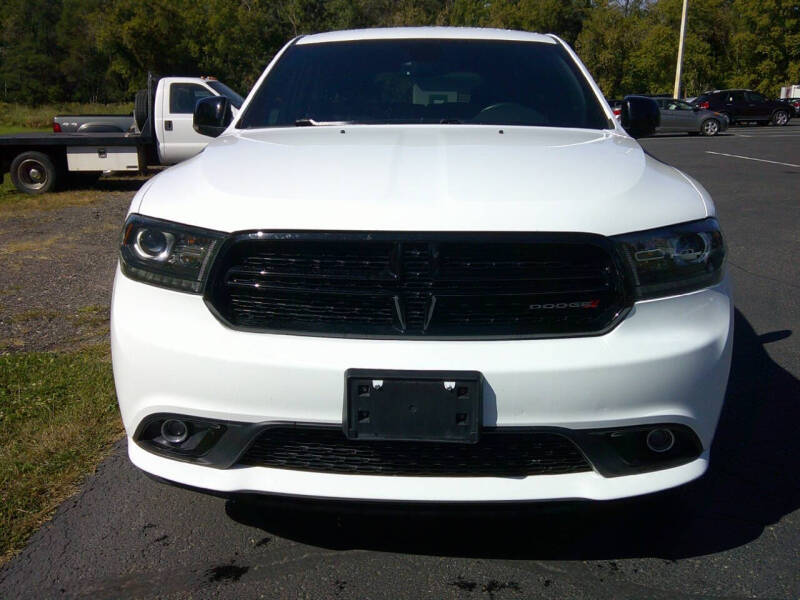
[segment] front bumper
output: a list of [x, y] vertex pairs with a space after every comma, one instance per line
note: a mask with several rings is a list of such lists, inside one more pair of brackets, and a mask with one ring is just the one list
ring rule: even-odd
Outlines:
[[[117, 272], [112, 307], [112, 345], [115, 380], [123, 421], [129, 436], [129, 456], [136, 465], [154, 475], [186, 485], [222, 492], [260, 492], [334, 498], [412, 501], [511, 501], [561, 499], [611, 499], [653, 492], [685, 483], [703, 474], [724, 396], [731, 356], [733, 307], [727, 278], [713, 288], [673, 298], [637, 303], [624, 321], [610, 333], [599, 337], [502, 341], [439, 341], [340, 339], [239, 332], [227, 328], [213, 317], [200, 296], [172, 292], [132, 281]], [[695, 431], [704, 449], [698, 459], [677, 467], [633, 475], [605, 477], [596, 472], [520, 477], [415, 477], [338, 474], [243, 466], [220, 469], [182, 462], [150, 453], [131, 439], [142, 419], [159, 412], [249, 423], [274, 421], [334, 424], [342, 423], [344, 372], [349, 368], [480, 371], [485, 379], [483, 425], [489, 427], [556, 427], [570, 429], [593, 429], [657, 423], [679, 423]]]

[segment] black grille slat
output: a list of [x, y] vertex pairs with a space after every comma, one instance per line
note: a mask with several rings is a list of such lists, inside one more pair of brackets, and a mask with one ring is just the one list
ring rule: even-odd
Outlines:
[[[374, 298], [367, 296], [357, 299], [350, 297], [345, 301], [340, 298], [333, 302], [327, 302], [322, 298], [307, 298], [305, 302], [300, 302], [293, 298], [283, 301], [279, 298], [261, 298], [255, 299], [245, 295], [231, 294], [231, 304], [241, 321], [258, 324], [266, 320], [287, 319], [314, 323], [323, 318], [345, 322], [381, 323], [391, 325], [394, 313], [392, 307], [388, 304], [374, 302]], [[357, 300], [367, 300], [361, 303]]]
[[264, 430], [238, 462], [243, 465], [329, 473], [395, 476], [482, 477], [512, 477], [547, 474], [561, 474], [590, 471], [591, 467], [577, 447], [568, 439], [560, 435], [547, 432], [513, 433], [485, 432], [477, 444], [455, 444], [449, 443], [348, 440], [340, 429], [294, 427], [278, 427]]
[[395, 337], [521, 337], [591, 335], [608, 331], [628, 303], [614, 260], [600, 237], [587, 234], [507, 234], [466, 234], [320, 233], [240, 235], [220, 253], [212, 271], [206, 297], [224, 323], [249, 330], [308, 334]]

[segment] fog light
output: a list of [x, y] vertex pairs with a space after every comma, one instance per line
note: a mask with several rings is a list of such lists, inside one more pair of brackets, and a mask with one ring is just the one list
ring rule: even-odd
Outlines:
[[652, 451], [658, 453], [663, 453], [672, 449], [675, 443], [675, 437], [671, 430], [666, 428], [657, 428], [648, 432], [646, 439], [647, 447]]
[[187, 424], [180, 420], [174, 419], [170, 419], [163, 422], [161, 426], [161, 435], [163, 439], [172, 444], [179, 444], [184, 442], [188, 437], [189, 432]]

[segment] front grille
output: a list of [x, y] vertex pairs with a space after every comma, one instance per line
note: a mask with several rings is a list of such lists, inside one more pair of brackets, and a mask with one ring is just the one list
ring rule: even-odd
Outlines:
[[216, 313], [229, 326], [247, 330], [346, 336], [461, 338], [589, 335], [604, 333], [616, 322], [626, 305], [626, 294], [616, 265], [603, 237], [584, 234], [511, 234], [263, 233], [238, 235], [222, 249], [213, 269], [205, 297]]
[[542, 432], [484, 432], [477, 444], [466, 444], [427, 442], [348, 440], [340, 429], [292, 427], [278, 427], [264, 430], [238, 462], [243, 465], [328, 473], [395, 476], [478, 477], [515, 477], [546, 474], [560, 474], [590, 471], [591, 467], [577, 447], [567, 438], [557, 434]]

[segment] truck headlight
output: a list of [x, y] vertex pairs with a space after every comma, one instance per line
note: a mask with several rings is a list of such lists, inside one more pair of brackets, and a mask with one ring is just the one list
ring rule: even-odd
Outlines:
[[125, 223], [120, 251], [121, 268], [124, 274], [132, 279], [159, 286], [192, 293], [201, 293], [212, 261], [226, 234], [220, 232], [202, 229], [151, 218], [136, 214], [131, 214]]
[[725, 248], [718, 222], [713, 218], [612, 237], [620, 253], [630, 269], [634, 285], [634, 296], [636, 300], [648, 299], [685, 293], [713, 285], [722, 278], [725, 255]]

